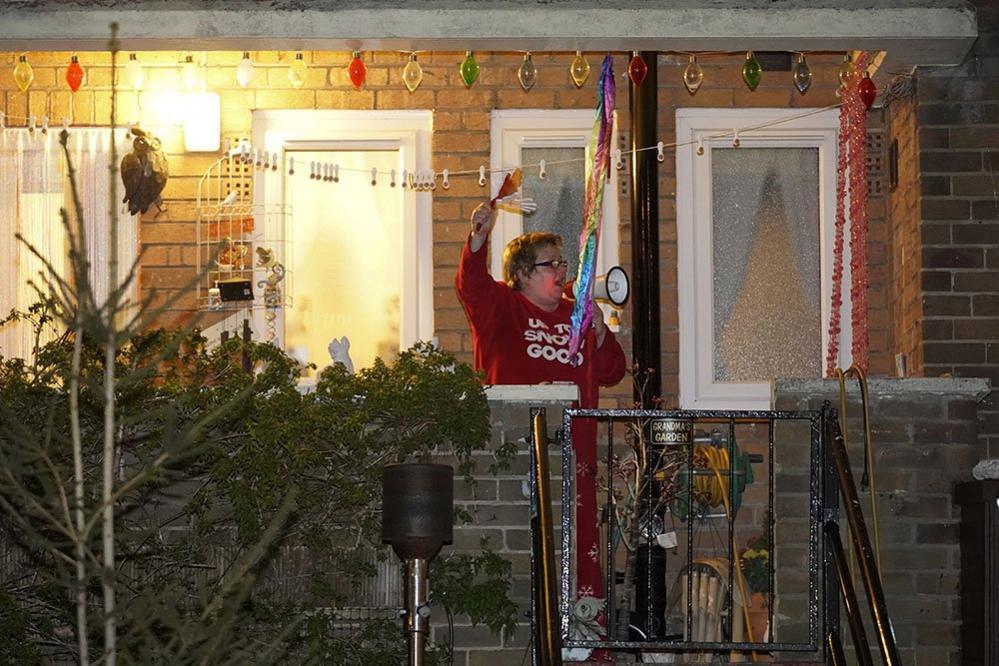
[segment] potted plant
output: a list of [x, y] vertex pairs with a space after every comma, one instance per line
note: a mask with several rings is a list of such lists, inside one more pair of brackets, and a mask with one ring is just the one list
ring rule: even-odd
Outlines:
[[740, 555], [740, 566], [746, 585], [746, 590], [750, 597], [748, 608], [753, 640], [759, 642], [765, 640], [768, 633], [768, 625], [769, 607], [771, 602], [770, 593], [770, 558], [771, 546], [767, 532], [749, 540]]

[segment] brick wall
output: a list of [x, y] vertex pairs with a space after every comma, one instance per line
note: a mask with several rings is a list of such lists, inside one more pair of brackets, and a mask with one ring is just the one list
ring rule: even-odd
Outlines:
[[[905, 311], [904, 327], [918, 326], [922, 336], [912, 334], [925, 376], [950, 375], [999, 380], [999, 347], [996, 343], [999, 326], [999, 204], [996, 197], [999, 163], [999, 7], [995, 2], [977, 2], [980, 37], [963, 66], [919, 73], [916, 80], [915, 125], [900, 122], [896, 130], [901, 142], [915, 142], [919, 173], [915, 214], [909, 223], [918, 227], [921, 251], [919, 272], [922, 291], [922, 321], [917, 316], [917, 306]], [[981, 409], [980, 434], [990, 456], [999, 455], [999, 399], [992, 395]], [[901, 225], [905, 220], [892, 220]]]
[[[883, 380], [872, 380], [869, 393], [873, 446], [874, 474], [881, 539], [882, 575], [888, 605], [903, 663], [932, 666], [960, 664], [960, 622], [958, 522], [961, 513], [952, 496], [955, 482], [971, 480], [970, 470], [983, 454], [983, 446], [978, 439], [977, 402], [989, 389], [983, 380], [935, 379]], [[783, 380], [775, 385], [776, 409], [819, 409], [826, 400], [838, 406], [838, 386], [835, 381]], [[859, 396], [854, 382], [848, 391], [849, 449], [855, 477], [859, 482], [863, 461], [863, 434]], [[861, 492], [861, 503], [873, 534], [867, 494]], [[794, 462], [785, 458], [780, 474], [795, 474]], [[867, 637], [876, 651], [876, 636], [868, 623]], [[870, 615], [859, 586], [857, 593], [865, 616]], [[842, 635], [848, 640], [849, 632], [843, 615]], [[793, 502], [793, 496], [783, 495], [784, 502]]]
[[[906, 355], [909, 376], [923, 376], [922, 345], [922, 326], [921, 239], [919, 219], [919, 206], [921, 191], [918, 163], [918, 139], [915, 127], [915, 101], [911, 95], [894, 100], [887, 109], [888, 142], [897, 141], [898, 167], [898, 183], [888, 196], [891, 243], [891, 318], [896, 352]], [[928, 178], [925, 186], [929, 191], [938, 186], [932, 178]]]
[[[204, 72], [207, 87], [221, 95], [223, 137], [247, 137], [251, 130], [251, 110], [279, 108], [352, 109], [434, 109], [433, 168], [474, 169], [489, 162], [489, 114], [492, 109], [529, 108], [593, 108], [599, 55], [589, 54], [593, 72], [584, 89], [577, 91], [568, 79], [569, 54], [534, 54], [540, 81], [526, 94], [517, 83], [516, 70], [523, 56], [515, 53], [477, 53], [482, 75], [471, 90], [460, 84], [457, 67], [463, 53], [421, 53], [424, 81], [414, 95], [405, 90], [400, 79], [406, 56], [395, 52], [364, 53], [368, 76], [363, 90], [354, 90], [346, 75], [349, 52], [304, 52], [310, 70], [305, 85], [297, 91], [289, 85], [286, 68], [293, 52], [253, 52], [256, 68], [252, 85], [244, 90], [235, 83], [235, 69], [242, 55], [237, 52], [209, 52]], [[157, 288], [160, 300], [179, 289], [195, 273], [195, 183], [215, 157], [207, 154], [184, 154], [180, 129], [168, 127], [178, 101], [170, 92], [183, 89], [179, 79], [179, 52], [139, 53], [139, 59], [147, 68], [147, 85], [140, 98], [125, 82], [119, 97], [119, 122], [143, 118], [143, 126], [161, 134], [170, 160], [171, 178], [166, 191], [167, 210], [158, 216], [146, 215], [141, 224], [141, 239], [147, 253], [141, 271], [142, 289]], [[792, 89], [789, 72], [766, 72], [757, 91], [750, 93], [740, 78], [742, 55], [703, 57], [704, 84], [694, 97], [684, 90], [681, 77], [687, 58], [659, 56], [659, 129], [664, 143], [673, 140], [677, 107], [819, 107], [834, 104], [840, 54], [813, 54], [808, 58], [815, 77], [811, 89], [804, 97]], [[11, 76], [17, 53], [0, 53], [0, 106], [9, 116], [46, 115], [56, 120], [72, 113], [76, 124], [109, 124], [111, 64], [106, 54], [80, 54], [88, 77], [83, 89], [71, 96], [63, 80], [70, 53], [29, 53], [36, 77], [27, 95], [17, 91]], [[434, 288], [436, 332], [443, 346], [471, 362], [471, 339], [466, 319], [453, 291], [453, 278], [470, 211], [487, 193], [472, 178], [453, 179], [449, 191], [438, 188], [433, 196]], [[660, 302], [663, 393], [666, 408], [678, 406], [678, 327], [676, 277], [675, 163], [670, 153], [660, 167]], [[887, 238], [882, 205], [875, 195], [871, 203], [869, 319], [871, 323], [872, 372], [889, 373], [892, 358], [887, 271]], [[624, 172], [620, 180], [621, 239], [620, 258], [630, 271], [631, 231], [629, 208], [630, 173]], [[626, 57], [617, 56], [619, 129], [627, 140], [629, 128]], [[185, 295], [160, 323], [166, 324], [189, 318], [194, 309], [194, 295]], [[629, 379], [604, 394], [606, 403], [630, 403], [632, 390]], [[625, 310], [623, 341], [628, 354], [630, 310]], [[872, 132], [878, 131], [876, 114], [872, 114]]]
[[[560, 402], [490, 401], [492, 432], [491, 448], [512, 441], [519, 442], [517, 453], [509, 469], [495, 476], [486, 471], [493, 460], [491, 450], [477, 452], [476, 486], [473, 490], [459, 476], [455, 476], [455, 503], [474, 515], [474, 524], [455, 527], [453, 545], [445, 548], [444, 552], [478, 552], [483, 538], [488, 539], [490, 547], [499, 552], [512, 563], [514, 581], [511, 595], [522, 611], [518, 630], [512, 635], [493, 636], [485, 626], [473, 627], [467, 617], [457, 616], [454, 625], [456, 666], [496, 666], [525, 663], [530, 637], [529, 613], [531, 602], [530, 569], [529, 501], [523, 495], [523, 484], [530, 470], [529, 440], [531, 431], [530, 407], [544, 407], [550, 437], [561, 424], [562, 413], [569, 403]], [[552, 446], [549, 467], [552, 479], [553, 523], [559, 525], [561, 501], [561, 456], [557, 446]], [[433, 608], [433, 635], [440, 640], [448, 629], [443, 609]], [[555, 530], [554, 543], [560, 544], [561, 530]]]

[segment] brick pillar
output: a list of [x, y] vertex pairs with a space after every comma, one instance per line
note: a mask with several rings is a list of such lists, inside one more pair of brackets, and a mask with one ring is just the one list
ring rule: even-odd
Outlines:
[[[903, 664], [960, 664], [960, 603], [958, 585], [960, 558], [958, 535], [960, 508], [952, 501], [955, 483], [971, 479], [971, 468], [984, 454], [978, 437], [977, 416], [978, 400], [990, 390], [987, 381], [971, 379], [874, 379], [869, 386], [875, 486], [881, 537], [882, 575], [888, 606]], [[839, 385], [833, 380], [777, 380], [774, 392], [776, 409], [819, 409], [826, 400], [838, 407]], [[858, 484], [863, 464], [863, 433], [858, 386], [852, 381], [848, 393], [848, 432], [850, 461]], [[876, 635], [871, 627], [869, 610], [858, 579], [856, 583], [872, 650], [877, 651]], [[866, 519], [870, 521], [868, 494], [860, 493]], [[845, 617], [841, 618], [844, 642], [850, 639]], [[778, 531], [777, 553], [782, 545]], [[782, 466], [780, 473], [794, 473]]]
[[[999, 200], [996, 195], [999, 179], [999, 106], [995, 90], [999, 90], [999, 5], [992, 1], [977, 0], [979, 38], [966, 63], [959, 67], [918, 73], [916, 83], [915, 120], [918, 161], [919, 197], [914, 219], [893, 220], [901, 224], [918, 225], [921, 246], [920, 267], [922, 322], [915, 309], [905, 315], [904, 326], [921, 326], [922, 373], [926, 376], [984, 377], [999, 382]], [[979, 434], [990, 456], [999, 455], [999, 396], [991, 396], [980, 410]]]

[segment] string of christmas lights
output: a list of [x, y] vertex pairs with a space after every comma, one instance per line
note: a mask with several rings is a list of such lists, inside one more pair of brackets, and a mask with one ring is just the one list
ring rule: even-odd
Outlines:
[[[265, 65], [253, 62], [249, 51], [243, 51], [235, 73], [236, 84], [244, 88], [251, 85], [256, 67], [286, 67], [289, 83], [298, 90], [306, 83], [309, 69], [302, 52], [296, 52], [289, 64], [274, 63]], [[660, 51], [660, 55], [681, 55], [690, 58], [682, 74], [683, 84], [690, 95], [695, 95], [703, 83], [705, 76], [698, 60], [717, 56], [729, 57], [740, 52], [726, 51], [698, 52], [674, 51]], [[812, 74], [804, 52], [790, 51], [797, 59], [791, 70], [791, 81], [800, 94], [805, 94], [811, 86]], [[418, 51], [409, 51], [401, 73], [402, 82], [411, 93], [416, 92], [423, 80], [423, 70], [418, 60]], [[203, 53], [200, 65], [196, 64], [192, 55], [186, 54], [178, 65], [184, 85], [188, 90], [204, 85], [197, 69], [207, 67], [207, 56]], [[741, 67], [742, 79], [749, 90], [756, 91], [765, 71], [753, 51], [747, 51]], [[134, 91], [142, 90], [146, 84], [146, 68], [154, 65], [140, 63], [136, 53], [130, 53], [124, 69], [126, 78]], [[481, 69], [473, 51], [468, 50], [458, 65], [460, 79], [466, 88], [471, 88], [479, 79]], [[518, 81], [525, 92], [531, 91], [539, 77], [539, 72], [530, 51], [526, 51], [517, 72]], [[577, 50], [568, 68], [569, 80], [578, 88], [583, 88], [589, 76], [590, 66], [583, 52]], [[367, 67], [360, 51], [353, 51], [351, 59], [346, 67], [348, 77], [355, 89], [362, 89], [366, 81]], [[26, 53], [21, 53], [13, 71], [14, 80], [20, 92], [26, 92], [34, 80], [34, 74]], [[632, 51], [625, 74], [635, 86], [642, 86], [648, 74], [648, 66], [638, 51]], [[85, 83], [85, 71], [74, 53], [66, 73], [66, 83], [74, 93]], [[864, 84], [875, 92], [873, 81]], [[848, 53], [844, 62], [851, 62]], [[176, 67], [168, 64], [157, 67]]]

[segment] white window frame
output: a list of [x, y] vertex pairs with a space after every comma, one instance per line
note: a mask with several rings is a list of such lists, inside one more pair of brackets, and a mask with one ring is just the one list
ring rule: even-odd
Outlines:
[[[594, 111], [586, 109], [556, 110], [542, 109], [520, 109], [516, 110], [494, 110], [491, 114], [491, 192], [497, 191], [505, 175], [502, 169], [521, 164], [521, 151], [525, 148], [588, 148], [595, 119]], [[617, 170], [611, 166], [609, 180], [605, 185], [603, 201], [603, 221], [596, 265], [597, 276], [619, 263], [619, 227], [617, 185]], [[491, 273], [499, 280], [503, 274], [502, 253], [508, 242], [523, 233], [523, 217], [519, 214], [501, 210], [491, 236]], [[611, 139], [611, 146], [618, 144], [616, 114]]]
[[[741, 148], [817, 148], [819, 152], [819, 189], [822, 357], [816, 360], [824, 375], [830, 315], [835, 224], [838, 111], [814, 109], [706, 109], [683, 108], [676, 111], [677, 237], [677, 276], [679, 319], [679, 374], [680, 407], [684, 409], [769, 409], [771, 405], [771, 382], [719, 382], [714, 379], [712, 224], [712, 148], [731, 148], [733, 128], [768, 127], [739, 134]], [[840, 367], [849, 367], [851, 346], [850, 319], [849, 229], [845, 229], [843, 293], [839, 362]], [[698, 145], [703, 145], [704, 155], [697, 155]]]
[[[433, 129], [433, 112], [428, 110], [254, 110], [253, 115], [253, 146], [283, 156], [290, 150], [399, 150], [401, 157], [400, 170], [429, 170], [431, 166], [431, 144]], [[430, 193], [407, 190], [403, 199], [402, 240], [402, 266], [400, 322], [400, 351], [422, 340], [430, 340], [434, 334], [432, 240], [432, 199]], [[284, 178], [264, 179], [264, 187], [255, 192], [255, 203], [284, 201]], [[262, 313], [254, 311], [254, 327], [258, 337], [264, 328]], [[278, 320], [279, 339], [284, 341], [283, 310]], [[340, 196], [350, 196], [349, 185], [340, 185]], [[338, 192], [331, 189], [331, 198]]]

